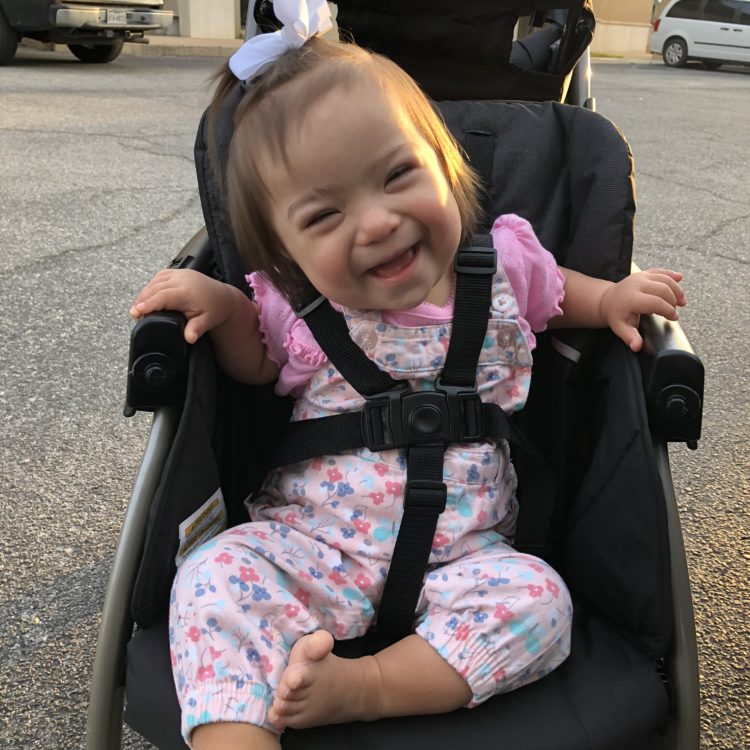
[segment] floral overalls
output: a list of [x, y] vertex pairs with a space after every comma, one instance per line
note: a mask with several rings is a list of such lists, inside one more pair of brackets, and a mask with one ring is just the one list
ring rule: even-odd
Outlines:
[[[371, 452], [365, 448], [342, 455], [316, 458], [274, 471], [248, 505], [251, 522], [225, 531], [193, 552], [179, 569], [172, 594], [170, 618], [171, 657], [181, 706], [186, 742], [196, 725], [218, 721], [247, 722], [277, 731], [267, 720], [267, 711], [295, 640], [322, 627], [341, 640], [363, 635], [373, 623], [399, 527], [406, 465], [403, 451]], [[471, 706], [540, 678], [561, 663], [569, 652], [572, 607], [567, 589], [556, 572], [541, 560], [515, 551], [510, 545], [517, 515], [516, 474], [510, 462], [507, 444], [451, 445], [445, 453], [444, 480], [448, 489], [447, 507], [440, 517], [413, 629], [465, 678], [473, 693]], [[411, 328], [385, 324], [379, 312], [345, 310], [350, 335], [372, 360], [396, 379], [407, 379], [413, 389], [429, 389], [442, 368], [450, 336], [450, 322]], [[530, 349], [518, 322], [518, 306], [501, 267], [493, 280], [492, 313], [478, 365], [477, 386], [482, 401], [499, 404], [507, 413], [522, 407], [528, 392], [531, 363]], [[326, 360], [295, 404], [293, 420], [316, 418], [361, 408], [363, 399]]]

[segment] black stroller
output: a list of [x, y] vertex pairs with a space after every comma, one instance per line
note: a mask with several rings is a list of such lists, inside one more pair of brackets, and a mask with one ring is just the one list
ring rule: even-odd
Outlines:
[[[469, 711], [286, 731], [283, 747], [316, 750], [453, 748], [475, 738], [487, 746], [533, 750], [697, 750], [699, 743], [698, 671], [691, 598], [667, 451], [668, 441], [697, 442], [701, 424], [703, 369], [678, 325], [653, 317], [641, 321], [646, 346], [638, 357], [607, 332], [566, 331], [539, 335], [530, 400], [515, 420], [555, 472], [556, 492], [547, 502], [522, 489], [533, 468], [517, 455], [521, 512], [543, 518], [542, 553], [566, 579], [575, 603], [572, 653], [560, 668], [541, 680]], [[351, 0], [339, 3], [338, 24], [361, 44], [389, 55], [417, 79], [437, 105], [486, 185], [486, 216], [515, 212], [530, 221], [541, 241], [567, 267], [617, 281], [630, 272], [635, 208], [631, 152], [618, 130], [594, 111], [588, 85], [588, 52], [594, 24], [588, 0], [539, 2], [480, 0], [467, 5], [456, 0], [417, 1]], [[215, 524], [218, 511], [207, 501], [221, 488], [230, 525], [244, 521], [242, 501], [260, 482], [289, 415], [289, 404], [264, 386], [239, 386], [216, 369], [209, 341], [202, 339], [188, 351], [178, 315], [156, 314], [135, 325], [131, 346], [126, 412], [153, 410], [153, 425], [122, 533], [104, 608], [89, 707], [88, 750], [120, 747], [123, 698], [126, 722], [162, 750], [183, 749], [167, 639], [167, 608], [181, 523]], [[209, 158], [205, 116], [196, 141], [196, 165], [207, 228], [190, 241], [171, 265], [198, 269], [244, 289], [244, 278]], [[236, 98], [230, 98], [213, 133], [217, 152], [226, 156]], [[337, 654], [356, 656], [372, 646], [367, 638], [337, 644]], [[513, 44], [513, 30], [520, 14], [531, 35]], [[255, 16], [261, 26], [274, 23], [264, 2], [258, 2]]]

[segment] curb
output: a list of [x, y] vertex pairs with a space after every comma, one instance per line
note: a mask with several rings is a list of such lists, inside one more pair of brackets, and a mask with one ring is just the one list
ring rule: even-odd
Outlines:
[[[163, 56], [188, 57], [207, 57], [228, 58], [242, 45], [243, 39], [234, 40], [198, 39], [186, 37], [155, 37], [151, 36], [148, 44], [136, 43], [125, 43], [121, 55], [162, 57]], [[41, 42], [28, 38], [22, 38], [20, 45], [32, 49], [43, 51], [68, 52], [67, 44]]]
[[228, 58], [244, 43], [242, 39], [232, 40], [197, 39], [186, 37], [155, 37], [151, 36], [148, 44], [126, 43], [123, 47], [122, 55], [142, 56], [215, 57]]
[[661, 56], [650, 53], [633, 53], [615, 57], [598, 57], [595, 55], [591, 55], [590, 60], [590, 64], [632, 64], [637, 63], [639, 64], [655, 62], [656, 61], [661, 62]]

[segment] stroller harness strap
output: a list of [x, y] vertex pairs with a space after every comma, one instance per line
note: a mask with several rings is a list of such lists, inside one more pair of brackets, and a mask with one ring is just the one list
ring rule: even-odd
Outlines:
[[304, 319], [317, 342], [344, 378], [367, 400], [361, 411], [290, 423], [286, 434], [270, 466], [274, 468], [320, 456], [366, 447], [375, 452], [397, 448], [406, 449], [407, 476], [404, 491], [403, 513], [378, 612], [377, 635], [382, 643], [396, 642], [410, 633], [439, 518], [446, 506], [447, 488], [443, 481], [443, 459], [449, 444], [509, 440], [526, 446], [498, 405], [482, 403], [476, 389], [476, 370], [490, 315], [492, 282], [497, 269], [497, 256], [490, 235], [475, 235], [471, 247], [460, 247], [455, 257], [456, 289], [452, 332], [444, 366], [434, 390], [410, 391], [407, 382], [396, 380], [378, 368], [351, 339], [344, 316], [319, 294], [295, 306], [296, 315]]

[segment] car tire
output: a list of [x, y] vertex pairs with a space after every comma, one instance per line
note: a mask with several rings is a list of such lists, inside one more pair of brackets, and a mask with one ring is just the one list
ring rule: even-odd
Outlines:
[[94, 64], [111, 62], [119, 56], [122, 50], [124, 41], [120, 39], [111, 44], [93, 45], [67, 44], [69, 50], [80, 60], [85, 63], [92, 63]]
[[671, 37], [665, 43], [663, 49], [663, 62], [669, 67], [682, 67], [686, 64], [688, 57], [688, 51], [686, 41], [679, 37]]
[[722, 62], [714, 61], [705, 61], [705, 60], [701, 62], [704, 69], [712, 71], [712, 70], [716, 70], [721, 67]]
[[16, 52], [19, 40], [19, 36], [10, 26], [1, 9], [0, 12], [0, 66], [7, 64], [12, 60]]

